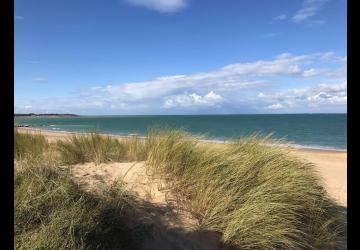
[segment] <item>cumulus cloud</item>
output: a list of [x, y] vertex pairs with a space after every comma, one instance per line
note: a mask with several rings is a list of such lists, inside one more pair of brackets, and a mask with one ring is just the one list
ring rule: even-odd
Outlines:
[[279, 103], [275, 103], [277, 104], [273, 104], [265, 107], [268, 109], [281, 109], [285, 107], [281, 104]]
[[292, 20], [296, 23], [301, 23], [316, 15], [327, 0], [305, 0], [303, 3], [302, 9], [301, 7], [292, 18]]
[[304, 88], [291, 89], [284, 91], [263, 96], [263, 100], [268, 103], [272, 103], [276, 102], [276, 104], [263, 105], [265, 109], [293, 108], [300, 107], [317, 107], [325, 105], [330, 106], [338, 105], [346, 106], [347, 102], [347, 84], [345, 80], [344, 82], [336, 84], [319, 84], [315, 86]]
[[313, 77], [321, 75], [323, 75], [328, 72], [330, 71], [327, 69], [323, 69], [311, 68], [303, 71], [302, 76], [307, 77]]
[[[344, 82], [346, 78], [346, 62], [343, 57], [330, 52], [302, 55], [293, 55], [289, 53], [283, 53], [270, 60], [261, 60], [250, 62], [243, 62], [226, 65], [220, 68], [204, 72], [196, 72], [192, 74], [163, 76], [145, 81], [117, 83], [90, 87], [82, 90], [72, 97], [24, 102], [19, 107], [26, 105], [32, 105], [34, 109], [44, 107], [52, 111], [88, 113], [139, 114], [169, 113], [182, 110], [189, 112], [199, 110], [213, 112], [233, 112], [238, 113], [247, 110], [291, 110], [302, 106], [311, 107], [311, 103], [320, 107], [330, 107], [334, 105], [346, 105], [346, 84], [339, 85], [339, 82]], [[288, 89], [290, 85], [297, 88]]]
[[162, 105], [166, 108], [183, 107], [195, 107], [193, 106], [201, 107], [205, 106], [206, 107], [211, 107], [216, 106], [224, 101], [223, 97], [217, 94], [212, 91], [209, 92], [209, 93], [203, 96], [199, 95], [195, 93], [189, 94], [185, 94], [170, 96], [165, 98], [164, 105]]
[[218, 69], [206, 72], [200, 72], [187, 75], [179, 75], [159, 77], [148, 81], [117, 84], [111, 84], [104, 86], [95, 86], [90, 89], [90, 95], [97, 93], [106, 96], [111, 99], [126, 101], [157, 99], [173, 95], [182, 94], [187, 91], [197, 93], [205, 91], [224, 92], [250, 88], [263, 87], [272, 84], [271, 77], [281, 76], [304, 77], [309, 77], [321, 74], [321, 72], [314, 69], [302, 69], [301, 66], [309, 64], [320, 57], [317, 55], [309, 55], [295, 56], [288, 53], [284, 53], [271, 60], [266, 61], [262, 60], [248, 63], [240, 63], [230, 64]]
[[187, 4], [185, 0], [126, 0], [126, 2], [135, 6], [143, 7], [156, 11], [163, 13], [171, 13], [178, 12], [185, 8]]
[[347, 56], [343, 57], [337, 56], [335, 52], [330, 51], [330, 52], [321, 53], [319, 54], [320, 56], [320, 60], [324, 62], [347, 62]]
[[306, 99], [309, 101], [310, 101], [310, 105], [317, 105], [322, 103], [333, 104], [344, 104], [344, 106], [347, 102], [347, 97], [345, 94], [344, 96], [332, 95], [328, 93], [324, 92], [321, 92], [317, 94], [312, 96], [310, 96]]

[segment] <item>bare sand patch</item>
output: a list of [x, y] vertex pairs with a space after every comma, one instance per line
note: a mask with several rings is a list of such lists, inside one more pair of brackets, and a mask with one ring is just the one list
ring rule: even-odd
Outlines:
[[347, 207], [347, 152], [334, 151], [320, 150], [298, 149], [292, 150], [294, 154], [309, 162], [314, 163], [315, 169], [318, 173], [324, 186], [332, 197], [341, 205]]
[[176, 198], [172, 196], [160, 179], [155, 179], [146, 170], [145, 162], [126, 162], [124, 163], [104, 163], [100, 164], [90, 163], [72, 165], [70, 170], [73, 179], [82, 188], [88, 192], [100, 192], [111, 185], [119, 179], [125, 181], [126, 189], [134, 193], [140, 201], [143, 217], [139, 219], [152, 226], [152, 237], [144, 239], [143, 249], [224, 249], [220, 242], [220, 235], [214, 232], [205, 232], [198, 229], [198, 222], [186, 208], [176, 201]]

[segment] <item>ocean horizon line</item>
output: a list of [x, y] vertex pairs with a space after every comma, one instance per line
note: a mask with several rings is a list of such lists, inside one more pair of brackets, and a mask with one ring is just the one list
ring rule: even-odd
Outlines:
[[[319, 113], [313, 112], [311, 113], [233, 113], [223, 114], [219, 113], [209, 114], [88, 114], [68, 113], [58, 113], [58, 115], [69, 115], [69, 114], [86, 117], [89, 116], [208, 116], [235, 115], [323, 115], [321, 114], [327, 115], [327, 114], [331, 115], [340, 114], [347, 115], [347, 111], [346, 113], [342, 112], [329, 112], [325, 113], [321, 112]], [[51, 115], [54, 113], [34, 113], [33, 114], [37, 115], [39, 114], [44, 115], [48, 114]], [[21, 113], [21, 115], [27, 115], [32, 113]]]

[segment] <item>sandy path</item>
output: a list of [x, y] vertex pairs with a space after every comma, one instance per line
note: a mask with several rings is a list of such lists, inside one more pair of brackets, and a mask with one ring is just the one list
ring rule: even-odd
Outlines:
[[152, 237], [145, 238], [142, 249], [146, 250], [155, 249], [184, 249], [217, 250], [224, 249], [221, 245], [219, 239], [219, 235], [213, 232], [204, 232], [198, 230], [198, 221], [192, 217], [191, 213], [182, 208], [173, 196], [166, 190], [160, 180], [154, 180], [151, 176], [146, 173], [145, 162], [128, 162], [124, 163], [104, 163], [97, 165], [93, 163], [79, 164], [71, 166], [72, 179], [88, 192], [99, 192], [112, 184], [120, 178], [126, 183], [126, 189], [135, 193], [137, 198], [141, 200], [144, 205], [141, 209], [144, 218], [138, 218], [152, 226]]
[[119, 179], [124, 181], [126, 184], [127, 190], [134, 192], [140, 198], [146, 201], [158, 204], [158, 205], [165, 206], [169, 205], [170, 201], [169, 192], [165, 190], [160, 180], [154, 179], [150, 175], [146, 173], [145, 162], [127, 162], [121, 163], [115, 162], [113, 163], [102, 163], [97, 165], [94, 163], [89, 163], [73, 165], [71, 167], [71, 172], [74, 179], [79, 184], [87, 191], [92, 192], [96, 192], [109, 186]]

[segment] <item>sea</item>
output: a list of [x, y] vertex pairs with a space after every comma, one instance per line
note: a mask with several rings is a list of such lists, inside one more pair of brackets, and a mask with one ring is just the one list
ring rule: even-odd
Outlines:
[[295, 147], [345, 151], [347, 150], [347, 114], [253, 114], [249, 115], [151, 115], [117, 116], [90, 116], [68, 117], [14, 117], [15, 124], [25, 124], [32, 127], [55, 131], [82, 132], [96, 132], [114, 135], [123, 135], [136, 134], [143, 137], [150, 128], [160, 129], [183, 129], [195, 135], [201, 135], [205, 140], [224, 141], [224, 142], [242, 137], [256, 134], [261, 135], [270, 135], [275, 139], [281, 139]]

